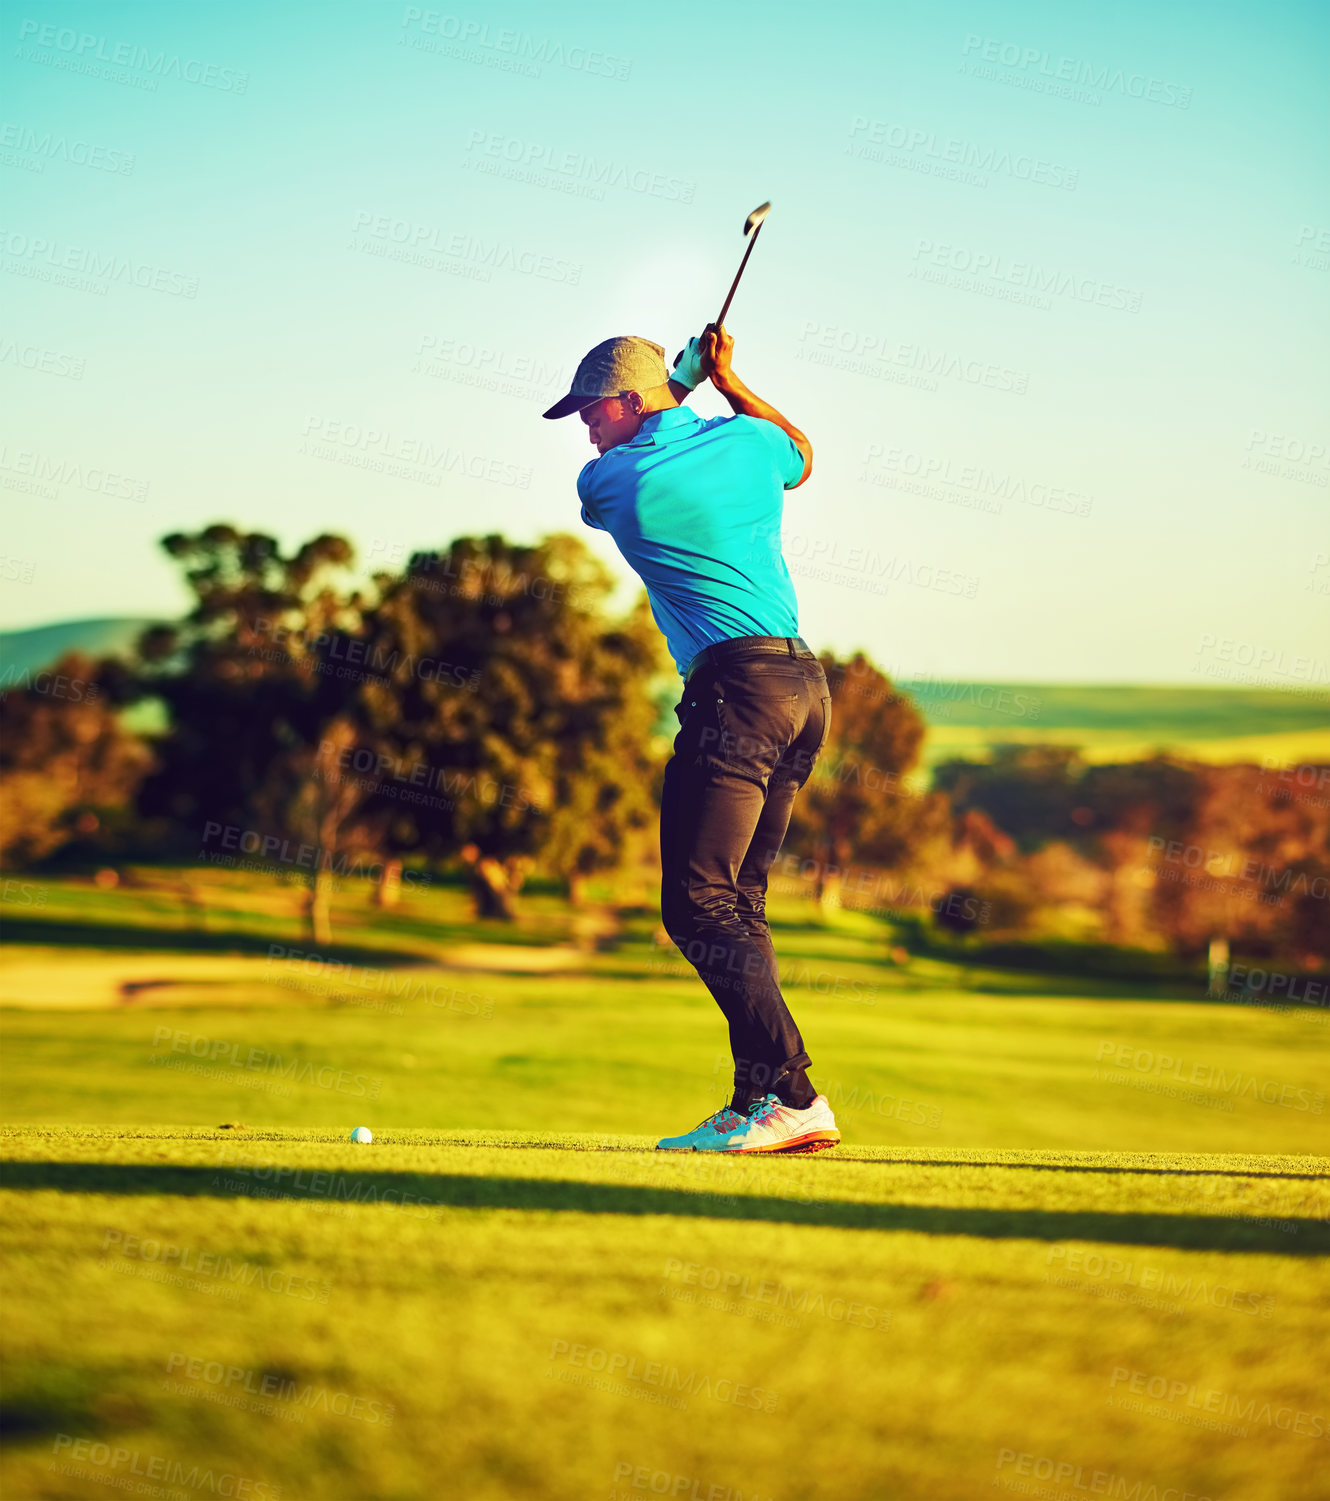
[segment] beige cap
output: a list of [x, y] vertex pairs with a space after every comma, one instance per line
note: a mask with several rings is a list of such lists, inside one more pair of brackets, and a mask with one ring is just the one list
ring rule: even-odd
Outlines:
[[570, 415], [597, 400], [631, 390], [644, 391], [663, 385], [669, 377], [665, 364], [663, 347], [637, 336], [621, 336], [606, 340], [596, 346], [582, 359], [574, 375], [569, 393], [542, 414], [546, 418], [555, 419]]

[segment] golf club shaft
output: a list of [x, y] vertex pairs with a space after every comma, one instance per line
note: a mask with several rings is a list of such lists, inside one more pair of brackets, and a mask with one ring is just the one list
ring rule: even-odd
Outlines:
[[754, 228], [737, 272], [719, 315], [715, 321], [718, 327], [722, 324], [730, 306], [749, 258], [765, 221], [765, 219]]

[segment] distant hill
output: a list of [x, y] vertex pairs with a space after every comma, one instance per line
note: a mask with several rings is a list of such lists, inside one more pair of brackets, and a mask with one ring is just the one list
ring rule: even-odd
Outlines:
[[1177, 758], [1215, 763], [1242, 762], [1267, 765], [1330, 764], [1330, 694], [1324, 691], [1148, 685], [967, 683], [931, 681], [897, 683], [916, 703], [929, 728], [920, 760], [926, 769], [948, 759], [986, 759], [995, 743], [1075, 744], [1087, 762], [1139, 760], [1161, 752]]
[[994, 683], [943, 682], [931, 680], [901, 681], [896, 685], [913, 699], [928, 723], [991, 729], [1024, 724], [1044, 730], [1129, 731], [1140, 734], [1160, 733], [1198, 738], [1330, 728], [1330, 692], [1269, 689], [1147, 685]]
[[144, 628], [160, 622], [149, 619], [116, 617], [63, 622], [24, 630], [0, 631], [0, 667], [8, 674], [18, 675], [48, 667], [67, 651], [76, 650], [93, 657], [128, 655]]

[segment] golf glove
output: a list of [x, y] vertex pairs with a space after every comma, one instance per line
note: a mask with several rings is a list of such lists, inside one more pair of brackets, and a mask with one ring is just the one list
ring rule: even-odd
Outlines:
[[692, 337], [681, 353], [677, 363], [669, 378], [692, 391], [708, 377], [703, 369], [700, 337]]

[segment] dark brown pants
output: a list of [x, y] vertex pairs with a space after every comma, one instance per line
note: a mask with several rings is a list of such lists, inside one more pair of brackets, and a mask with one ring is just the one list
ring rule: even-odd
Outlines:
[[796, 1108], [806, 1108], [816, 1094], [807, 1074], [811, 1061], [780, 990], [778, 968], [766, 915], [767, 877], [787, 831], [796, 795], [808, 779], [831, 729], [831, 698], [826, 676], [815, 654], [796, 636], [785, 655], [744, 649], [745, 637], [723, 644], [722, 659], [693, 670], [675, 712], [681, 724], [665, 774], [661, 811], [662, 921], [667, 932], [699, 974], [727, 1019], [734, 1062], [734, 1107], [743, 1111], [753, 1099], [772, 1093]]

